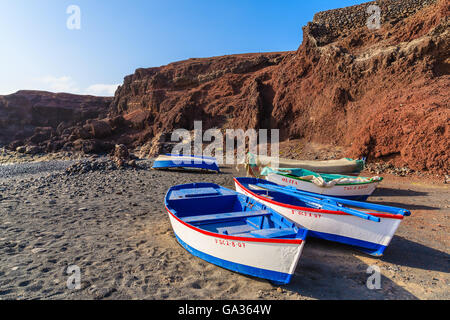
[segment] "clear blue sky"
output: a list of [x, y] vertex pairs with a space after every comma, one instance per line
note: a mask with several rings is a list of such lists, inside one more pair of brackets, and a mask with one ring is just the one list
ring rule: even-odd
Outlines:
[[[193, 57], [206, 57], [240, 53], [296, 50], [302, 41], [301, 27], [311, 20], [315, 12], [362, 3], [367, 1], [343, 0], [318, 0], [314, 1], [288, 0], [283, 1], [251, 0], [129, 0], [0, 0], [0, 94], [7, 94], [22, 89], [34, 89], [105, 95], [113, 91], [115, 85], [122, 83], [124, 76], [133, 73], [136, 68], [158, 66]], [[78, 5], [81, 11], [81, 30], [69, 30], [66, 25], [69, 15], [65, 12], [70, 5]]]

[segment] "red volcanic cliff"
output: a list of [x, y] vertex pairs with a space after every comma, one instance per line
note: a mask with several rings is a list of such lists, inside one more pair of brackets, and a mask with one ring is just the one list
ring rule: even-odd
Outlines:
[[216, 127], [251, 128], [268, 127], [267, 119], [271, 114], [272, 99], [271, 84], [266, 88], [267, 82], [271, 83], [271, 76], [284, 58], [287, 53], [267, 53], [263, 54], [248, 54], [198, 59], [192, 59], [171, 64], [159, 68], [143, 69], [138, 69], [135, 74], [126, 77], [124, 83], [117, 91], [112, 106], [112, 115], [123, 115], [137, 127], [144, 128], [152, 135], [161, 131], [168, 132], [178, 128], [193, 129], [193, 120], [203, 120], [205, 128]]
[[[449, 4], [443, 0], [434, 5], [427, 7], [407, 18], [384, 23], [380, 30], [372, 31], [365, 27], [339, 32], [330, 32], [321, 25], [309, 24], [304, 30], [304, 40], [299, 50], [284, 62], [273, 77], [278, 80], [273, 84], [275, 92], [273, 118], [282, 120], [275, 125], [290, 123], [286, 134], [291, 137], [303, 137], [316, 142], [333, 143], [348, 147], [348, 156], [367, 156], [372, 159], [391, 160], [398, 166], [406, 165], [415, 170], [430, 170], [438, 172], [448, 172], [450, 151], [449, 66], [450, 43], [448, 22]], [[328, 43], [326, 37], [332, 33], [335, 39]]]
[[[249, 54], [186, 60], [155, 68], [139, 69], [132, 75], [125, 77], [123, 85], [119, 87], [110, 106], [108, 117], [102, 121], [89, 121], [68, 129], [64, 138], [53, 138], [65, 147], [90, 152], [110, 149], [113, 143], [120, 142], [132, 148], [158, 142], [161, 133], [168, 133], [178, 128], [193, 129], [193, 120], [203, 120], [203, 128], [280, 128], [281, 139], [303, 139], [308, 141], [345, 147], [349, 156], [355, 157], [366, 156], [373, 160], [390, 161], [397, 166], [407, 166], [415, 170], [427, 170], [438, 173], [448, 173], [450, 148], [449, 141], [450, 106], [449, 99], [450, 72], [449, 5], [446, 1], [424, 0], [408, 0], [402, 1], [385, 0], [373, 2], [381, 6], [383, 13], [380, 30], [370, 30], [364, 24], [368, 4], [320, 13], [303, 30], [303, 42], [296, 52]], [[2, 110], [0, 101], [0, 120]]]
[[[342, 27], [337, 23], [333, 26], [333, 18], [339, 19], [339, 10], [319, 14], [317, 20], [326, 20], [327, 24], [313, 22], [304, 27], [304, 40], [297, 52], [227, 56], [204, 59], [192, 59], [171, 64], [160, 68], [140, 69], [134, 74], [125, 78], [124, 84], [117, 91], [112, 107], [112, 115], [122, 115], [141, 133], [132, 139], [138, 145], [160, 132], [169, 132], [176, 128], [192, 129], [194, 120], [203, 120], [205, 129], [212, 127], [255, 128], [281, 128], [281, 139], [302, 138], [316, 142], [346, 146], [350, 157], [367, 156], [372, 159], [390, 160], [399, 166], [406, 165], [413, 169], [447, 172], [449, 164], [449, 79], [449, 30], [448, 25], [449, 5], [444, 1], [429, 5], [432, 1], [408, 1], [391, 3], [400, 7], [391, 8], [395, 14], [386, 14], [380, 30], [371, 31], [363, 24], [352, 26], [347, 23]], [[364, 14], [367, 6], [362, 5], [344, 9]], [[414, 7], [418, 2], [423, 8]]]

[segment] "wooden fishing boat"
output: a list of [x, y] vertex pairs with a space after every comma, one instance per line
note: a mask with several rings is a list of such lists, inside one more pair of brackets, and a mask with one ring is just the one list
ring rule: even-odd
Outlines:
[[194, 169], [198, 169], [214, 171], [220, 172], [216, 159], [211, 157], [197, 156], [185, 155], [168, 154], [164, 155], [161, 155], [155, 159], [152, 169], [169, 169], [173, 168]]
[[177, 186], [170, 188], [165, 199], [165, 204], [173, 230], [178, 241], [184, 248], [192, 254], [215, 265], [240, 273], [270, 280], [276, 284], [288, 284], [295, 270], [303, 248], [307, 230], [300, 228], [274, 211], [246, 196], [214, 184], [206, 183], [198, 183]]
[[391, 240], [404, 217], [411, 214], [408, 210], [387, 206], [324, 196], [300, 191], [290, 187], [283, 187], [269, 181], [253, 178], [234, 178], [237, 191], [256, 200], [279, 213], [299, 226], [309, 229], [308, 234], [310, 236], [351, 245], [371, 255], [381, 256]]
[[265, 167], [280, 168], [295, 168], [304, 169], [320, 173], [333, 174], [340, 174], [358, 176], [365, 166], [365, 159], [357, 160], [346, 158], [334, 160], [296, 160], [272, 157], [260, 155], [255, 155], [249, 152], [246, 157], [245, 164], [244, 164], [247, 170], [247, 175], [250, 176], [260, 178], [260, 173]]
[[260, 173], [267, 180], [282, 186], [292, 186], [299, 190], [323, 195], [348, 199], [365, 201], [374, 191], [383, 178], [377, 176], [369, 178], [365, 177], [358, 177], [333, 174], [321, 174], [303, 169], [274, 169], [267, 167]]

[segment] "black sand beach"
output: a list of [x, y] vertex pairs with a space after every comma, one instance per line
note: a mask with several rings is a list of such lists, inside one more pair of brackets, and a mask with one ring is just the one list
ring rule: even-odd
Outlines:
[[[399, 177], [387, 177], [370, 201], [406, 207], [412, 211], [412, 216], [405, 219], [384, 256], [380, 258], [370, 257], [347, 246], [316, 240], [308, 240], [292, 282], [288, 286], [276, 287], [266, 281], [245, 276], [222, 269], [192, 256], [176, 242], [163, 203], [164, 196], [169, 186], [192, 182], [212, 182], [234, 189], [232, 179], [235, 173], [229, 167], [221, 174], [209, 174], [155, 171], [149, 170], [151, 161], [140, 160], [138, 169], [104, 170], [69, 175], [64, 171], [73, 161], [58, 161], [0, 166], [0, 299], [281, 299], [449, 299], [450, 270], [449, 239], [449, 189], [446, 185]], [[367, 270], [373, 264], [382, 270], [381, 290], [369, 290], [365, 284], [369, 275]], [[77, 265], [81, 273], [81, 290], [72, 290], [67, 288], [67, 267]]]

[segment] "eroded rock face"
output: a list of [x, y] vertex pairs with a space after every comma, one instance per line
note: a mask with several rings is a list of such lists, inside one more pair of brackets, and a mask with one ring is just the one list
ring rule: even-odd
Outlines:
[[112, 98], [97, 97], [77, 95], [62, 93], [54, 93], [39, 91], [19, 91], [17, 93], [5, 96], [0, 96], [0, 144], [8, 144], [15, 141], [15, 146], [20, 143], [25, 144], [43, 145], [49, 142], [55, 143], [59, 140], [64, 140], [64, 135], [69, 135], [71, 131], [67, 131], [68, 128], [82, 125], [86, 120], [105, 117], [109, 109]]
[[233, 123], [233, 126], [243, 127], [264, 127], [264, 107], [270, 107], [270, 101], [265, 104], [263, 100], [267, 95], [270, 100], [270, 93], [264, 94], [265, 88], [263, 82], [270, 80], [270, 75], [287, 53], [274, 53], [272, 54], [250, 54], [198, 59], [192, 59], [171, 64], [158, 68], [138, 69], [135, 74], [126, 77], [123, 84], [118, 90], [112, 105], [112, 115], [122, 115], [130, 124], [132, 128], [150, 134], [145, 140], [161, 132], [169, 132], [178, 128], [193, 129], [194, 120], [203, 120], [205, 128], [230, 126], [229, 119], [239, 116], [239, 123]]
[[448, 87], [450, 83], [449, 70], [450, 41], [448, 28], [449, 4], [440, 0], [436, 5], [426, 7], [411, 16], [392, 23], [383, 24], [380, 30], [372, 31], [364, 27], [353, 30], [345, 30], [329, 43], [321, 36], [322, 42], [318, 43], [312, 33], [316, 26], [312, 24], [305, 27], [303, 44], [293, 56], [280, 66], [278, 74], [274, 74], [274, 87], [275, 95], [272, 115], [278, 126], [287, 128], [285, 134], [290, 137], [305, 138], [315, 142], [346, 146], [350, 157], [366, 156], [370, 159], [390, 161], [398, 167], [406, 166], [414, 170], [428, 170], [441, 173], [449, 171], [449, 132], [450, 116]]
[[[301, 138], [320, 143], [334, 144], [347, 147], [349, 156], [392, 161], [397, 166], [407, 166], [415, 170], [448, 171], [449, 151], [449, 43], [448, 21], [449, 5], [444, 1], [415, 1], [395, 2], [396, 9], [389, 14], [379, 30], [370, 30], [363, 24], [336, 28], [328, 24], [321, 24], [319, 18], [305, 27], [303, 43], [296, 52], [230, 56], [182, 61], [158, 68], [140, 69], [134, 74], [125, 78], [124, 84], [118, 90], [112, 104], [112, 114], [123, 116], [139, 134], [133, 136], [132, 147], [145, 145], [145, 150], [153, 148], [149, 144], [161, 132], [167, 133], [178, 128], [192, 130], [194, 120], [203, 120], [203, 128], [279, 128], [283, 140]], [[334, 11], [321, 15], [334, 22], [332, 15], [342, 13]], [[364, 10], [368, 7], [363, 5], [350, 10]]]
[[[108, 109], [108, 99], [90, 97], [87, 102], [74, 104], [55, 113], [62, 101], [69, 104], [70, 97], [47, 94], [45, 108], [36, 113], [36, 107], [44, 105], [36, 102], [30, 93], [0, 98], [0, 124], [14, 123], [16, 130], [0, 130], [2, 137], [18, 134], [12, 145], [17, 148], [24, 144], [37, 144], [47, 149], [80, 150], [87, 152], [112, 151], [116, 144], [122, 144], [131, 150], [140, 149], [139, 153], [148, 156], [163, 151], [166, 144], [159, 139], [180, 127], [192, 131], [195, 119], [203, 121], [203, 129], [218, 128], [224, 129], [279, 128], [281, 139], [304, 139], [308, 141], [345, 147], [349, 156], [389, 161], [395, 166], [441, 173], [449, 172], [449, 140], [450, 107], [448, 89], [450, 81], [449, 3], [441, 0], [409, 0], [405, 2], [395, 2], [395, 8], [383, 22], [380, 30], [369, 30], [362, 22], [342, 28], [333, 27], [343, 10], [318, 14], [313, 22], [304, 27], [303, 42], [296, 52], [248, 54], [186, 60], [155, 68], [139, 69], [132, 75], [125, 77], [123, 85], [119, 87]], [[12, 116], [11, 105], [21, 105]], [[366, 4], [350, 10], [366, 10]], [[52, 112], [56, 115], [41, 117]], [[107, 109], [108, 116], [101, 116]]]

